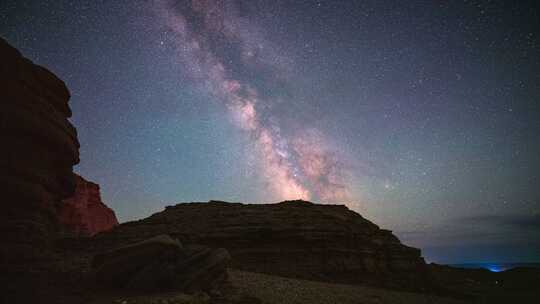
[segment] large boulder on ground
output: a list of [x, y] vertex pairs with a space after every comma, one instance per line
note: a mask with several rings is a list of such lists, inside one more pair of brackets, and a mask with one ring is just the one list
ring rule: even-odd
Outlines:
[[342, 205], [323, 205], [302, 201], [289, 201], [276, 204], [246, 204], [211, 201], [204, 203], [184, 203], [170, 207], [145, 219], [119, 225], [111, 231], [97, 236], [96, 242], [106, 247], [147, 238], [154, 235], [166, 233], [186, 243], [197, 243], [212, 247], [222, 247], [228, 249], [232, 257], [232, 267], [242, 270], [315, 280], [343, 283], [359, 283], [413, 290], [422, 290], [431, 287], [425, 262], [418, 249], [403, 245], [391, 232], [380, 228], [357, 213]]
[[76, 186], [74, 196], [64, 200], [58, 211], [58, 219], [65, 229], [69, 232], [79, 236], [91, 236], [97, 233], [111, 229], [118, 224], [115, 212], [101, 201], [100, 188], [98, 184], [89, 181], [76, 174], [75, 176]]
[[118, 248], [105, 253], [96, 255], [92, 263], [97, 283], [105, 287], [152, 291], [161, 290], [178, 290], [187, 292], [206, 291], [214, 291], [227, 281], [227, 268], [230, 257], [228, 251], [222, 248], [215, 249], [199, 246], [184, 246], [178, 241], [173, 239], [167, 235], [160, 235], [143, 241]]

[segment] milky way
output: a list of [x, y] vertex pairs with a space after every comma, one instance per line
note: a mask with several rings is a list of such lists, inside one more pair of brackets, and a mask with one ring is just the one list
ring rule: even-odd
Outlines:
[[[276, 121], [275, 117], [268, 118], [264, 110], [272, 107], [273, 99], [260, 96], [256, 86], [251, 83], [249, 79], [236, 79], [231, 71], [256, 66], [256, 72], [270, 73], [271, 77], [266, 79], [269, 83], [279, 77], [271, 73], [280, 68], [269, 64], [277, 61], [275, 53], [267, 50], [272, 47], [261, 37], [260, 30], [246, 19], [241, 17], [235, 1], [194, 1], [190, 3], [174, 1], [155, 1], [154, 6], [159, 20], [163, 21], [176, 35], [176, 40], [179, 57], [194, 77], [204, 80], [208, 89], [221, 100], [236, 120], [238, 126], [247, 131], [250, 137], [257, 145], [261, 160], [262, 170], [270, 188], [280, 199], [316, 199], [322, 202], [331, 202], [351, 200], [340, 161], [325, 143], [323, 134], [315, 129], [304, 133], [301, 129], [296, 138], [289, 139], [280, 134], [280, 124], [269, 125], [269, 120]], [[226, 45], [227, 50], [221, 54], [216, 50], [216, 44]], [[236, 61], [229, 59], [236, 56], [241, 59]]]
[[540, 84], [539, 10], [536, 1], [427, 1], [417, 0], [313, 1], [259, 0], [211, 1], [70, 1], [66, 0], [44, 1], [2, 0], [0, 4], [0, 35], [35, 63], [45, 66], [65, 81], [71, 92], [72, 121], [79, 133], [81, 162], [74, 171], [101, 185], [103, 201], [114, 209], [121, 222], [142, 218], [177, 202], [219, 200], [262, 203], [299, 198], [325, 203], [343, 203], [385, 229], [391, 229], [406, 244], [420, 248], [429, 262], [540, 261], [540, 139]]

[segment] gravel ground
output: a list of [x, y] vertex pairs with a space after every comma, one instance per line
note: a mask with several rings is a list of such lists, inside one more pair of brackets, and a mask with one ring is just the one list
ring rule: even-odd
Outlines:
[[187, 295], [179, 293], [166, 293], [134, 295], [129, 293], [122, 295], [102, 295], [83, 303], [94, 304], [262, 304], [384, 304], [388, 303], [407, 304], [429, 304], [433, 303], [452, 304], [467, 303], [458, 300], [438, 297], [430, 295], [396, 291], [362, 286], [335, 284], [287, 278], [276, 276], [233, 270], [229, 270], [231, 281], [237, 294], [243, 297], [229, 298], [225, 301], [213, 300], [205, 294], [195, 295]]
[[286, 278], [262, 274], [231, 270], [230, 273], [233, 284], [247, 294], [252, 295], [260, 299], [266, 304], [359, 304], [413, 303], [418, 304], [436, 303], [451, 304], [466, 303], [453, 299], [443, 298], [429, 295], [395, 291], [368, 287], [326, 283]]

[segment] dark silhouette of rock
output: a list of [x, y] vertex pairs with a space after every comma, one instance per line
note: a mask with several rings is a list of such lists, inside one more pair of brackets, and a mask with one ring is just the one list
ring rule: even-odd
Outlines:
[[[79, 162], [78, 143], [76, 130], [67, 119], [72, 115], [68, 105], [70, 94], [63, 82], [46, 69], [34, 64], [0, 37], [0, 136], [2, 149], [0, 149], [0, 185], [2, 185], [2, 212], [0, 212], [0, 235], [2, 242], [0, 249], [0, 285], [9, 289], [0, 295], [0, 303], [3, 297], [9, 299], [11, 295], [26, 296], [36, 292], [37, 288], [30, 286], [28, 279], [40, 277], [35, 272], [46, 266], [50, 255], [53, 237], [59, 228], [56, 218], [56, 208], [61, 204], [61, 200], [72, 195], [75, 189], [75, 182], [72, 167]], [[15, 290], [19, 285], [30, 291], [25, 293]]]
[[58, 218], [61, 224], [70, 232], [82, 236], [91, 236], [97, 233], [111, 229], [119, 223], [113, 210], [106, 206], [101, 200], [100, 190], [99, 185], [86, 180], [80, 176], [76, 174], [76, 188], [73, 196], [64, 200], [58, 211]]
[[207, 203], [185, 203], [170, 207], [145, 219], [120, 225], [110, 232], [98, 235], [96, 240], [103, 246], [134, 241], [165, 233], [186, 243], [197, 243], [212, 247], [222, 247], [228, 249], [232, 257], [232, 266], [242, 270], [294, 277], [344, 283], [366, 283], [375, 285], [418, 290], [429, 288], [429, 281], [425, 263], [418, 249], [405, 246], [388, 230], [381, 229], [376, 225], [342, 205], [321, 205], [303, 201], [289, 201], [276, 204], [246, 204], [211, 201]]
[[227, 279], [227, 268], [230, 257], [228, 251], [222, 248], [214, 249], [197, 246], [185, 247], [178, 241], [171, 238], [167, 235], [160, 235], [140, 242], [119, 248], [99, 255], [94, 258], [92, 266], [95, 270], [96, 281], [100, 284], [108, 287], [150, 291], [163, 290], [178, 290], [190, 292], [203, 291], [212, 291], [218, 289]]

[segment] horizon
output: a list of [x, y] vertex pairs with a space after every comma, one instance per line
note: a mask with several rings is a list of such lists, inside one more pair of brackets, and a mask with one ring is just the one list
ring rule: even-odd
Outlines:
[[[432, 263], [453, 266], [464, 266], [468, 265], [477, 267], [470, 267], [473, 268], [483, 268], [488, 269], [493, 272], [498, 272], [483, 266], [496, 266], [512, 264], [539, 264], [538, 267], [540, 266], [540, 260], [511, 260], [513, 259], [505, 260], [482, 260], [462, 261], [442, 260], [434, 261], [430, 260], [424, 256], [423, 249], [419, 248], [422, 252], [422, 256], [426, 259], [426, 263]], [[151, 214], [151, 215], [165, 211], [169, 207], [173, 207], [182, 204], [189, 204], [193, 203], [200, 204], [215, 202], [231, 204], [252, 204], [256, 205], [263, 204], [277, 204], [285, 202], [303, 201], [304, 200], [289, 200], [273, 202], [262, 202], [256, 203], [233, 201], [227, 201], [216, 199], [212, 199], [205, 201], [175, 202], [169, 205], [165, 205], [162, 209]], [[365, 219], [377, 225], [377, 224], [356, 211], [348, 208], [346, 204], [337, 202], [331, 204], [314, 202], [312, 201], [305, 201], [310, 203], [324, 205], [335, 205], [344, 206], [360, 215]], [[148, 216], [141, 216], [143, 217], [118, 222], [123, 224], [144, 219]], [[385, 227], [380, 227], [381, 229], [385, 229]], [[405, 245], [409, 245], [408, 244], [401, 242]]]
[[342, 204], [381, 227], [392, 231], [405, 245], [420, 248], [426, 261], [447, 264], [490, 263], [540, 263], [540, 126], [540, 58], [536, 9], [527, 3], [494, 3], [487, 1], [444, 3], [409, 2], [398, 5], [384, 1], [347, 2], [317, 1], [302, 3], [253, 1], [207, 2], [157, 1], [74, 4], [69, 1], [27, 2], [8, 0], [0, 4], [0, 35], [35, 63], [44, 66], [65, 81], [71, 93], [72, 122], [79, 132], [81, 162], [74, 171], [100, 185], [103, 201], [116, 212], [120, 223], [145, 217], [179, 201], [208, 201], [214, 199], [247, 203], [278, 202], [289, 199]]

